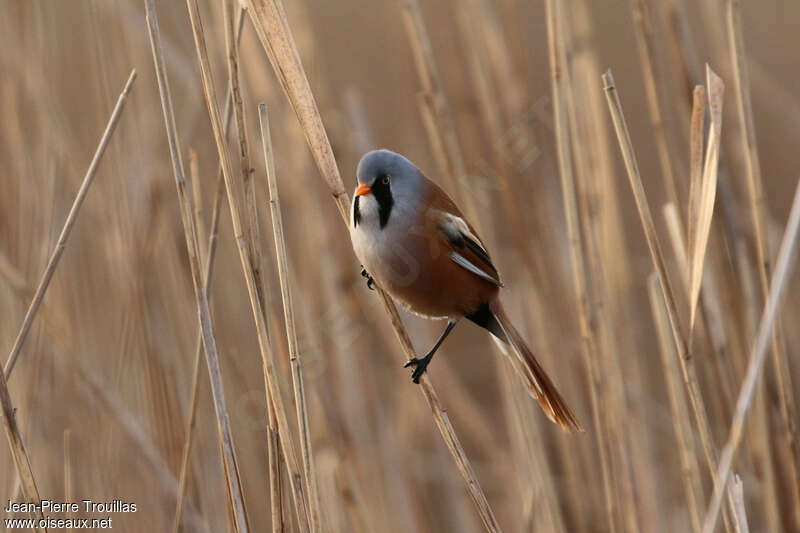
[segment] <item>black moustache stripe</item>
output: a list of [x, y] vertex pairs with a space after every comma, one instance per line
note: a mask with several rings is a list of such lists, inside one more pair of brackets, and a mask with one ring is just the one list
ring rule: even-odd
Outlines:
[[388, 183], [384, 184], [383, 181], [384, 176], [379, 176], [374, 182], [371, 188], [379, 206], [379, 216], [380, 228], [383, 229], [388, 222], [391, 211], [394, 203], [389, 184]]
[[353, 208], [353, 219], [352, 223], [354, 228], [357, 227], [361, 219], [361, 216], [359, 208], [359, 203], [360, 197], [356, 196], [354, 199]]

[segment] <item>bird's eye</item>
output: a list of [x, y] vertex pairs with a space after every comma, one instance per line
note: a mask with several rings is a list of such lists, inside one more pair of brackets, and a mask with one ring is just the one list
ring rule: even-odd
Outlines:
[[388, 185], [390, 181], [390, 180], [389, 176], [384, 176], [382, 179], [382, 184], [384, 185]]

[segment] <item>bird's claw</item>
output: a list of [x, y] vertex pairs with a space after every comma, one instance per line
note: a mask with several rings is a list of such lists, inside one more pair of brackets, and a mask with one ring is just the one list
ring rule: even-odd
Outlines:
[[429, 362], [430, 362], [430, 358], [426, 356], [421, 358], [413, 358], [407, 361], [402, 367], [406, 368], [413, 366], [414, 370], [411, 375], [413, 383], [419, 384], [419, 381], [423, 373], [425, 372]]
[[362, 265], [361, 276], [367, 279], [367, 286], [369, 290], [375, 290], [374, 287], [374, 280], [372, 276], [366, 270]]

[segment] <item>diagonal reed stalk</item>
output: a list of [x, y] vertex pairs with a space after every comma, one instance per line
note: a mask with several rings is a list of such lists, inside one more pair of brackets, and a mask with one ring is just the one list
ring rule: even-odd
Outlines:
[[590, 325], [595, 322], [586, 280], [587, 271], [583, 252], [571, 153], [569, 124], [563, 97], [565, 88], [562, 77], [567, 66], [562, 63], [563, 56], [561, 30], [563, 22], [559, 22], [563, 14], [554, 0], [545, 0], [547, 34], [551, 77], [551, 88], [559, 174], [561, 182], [571, 262], [573, 285], [577, 305], [581, 340], [581, 353], [589, 375], [589, 393], [596, 441], [599, 457], [609, 531], [613, 533], [617, 528], [615, 502], [609, 456], [609, 447], [605, 435], [602, 417], [598, 384], [600, 380], [598, 365], [598, 348], [596, 336]]
[[38, 310], [42, 302], [55, 270], [64, 251], [73, 226], [76, 220], [83, 202], [94, 179], [97, 169], [115, 130], [137, 72], [133, 68], [119, 97], [84, 178], [63, 226], [57, 242], [35, 292], [4, 368], [5, 381], [9, 379]]
[[[0, 406], [2, 406], [4, 423], [12, 455], [20, 481], [20, 487], [27, 502], [40, 502], [39, 493], [28, 455], [16, 419], [16, 411], [9, 392], [7, 380], [14, 367], [22, 347], [57, 266], [86, 195], [93, 180], [102, 157], [119, 120], [136, 75], [134, 68], [128, 78], [113, 110], [99, 144], [65, 222], [55, 248], [51, 255], [43, 275], [38, 285], [28, 309], [4, 370], [0, 376]], [[44, 518], [40, 510], [33, 513], [36, 519]]]
[[[266, 51], [278, 78], [301, 124], [313, 156], [323, 179], [330, 188], [344, 223], [347, 225], [350, 202], [336, 164], [335, 158], [295, 45], [282, 4], [279, 0], [247, 0], [248, 11], [262, 45]], [[501, 530], [453, 427], [427, 375], [423, 374], [420, 384], [420, 388], [431, 410], [440, 432], [464, 480], [468, 492], [473, 501], [487, 531], [497, 532]], [[388, 314], [395, 333], [407, 358], [415, 357], [415, 351], [392, 299], [378, 287], [377, 292]]]
[[670, 281], [650, 210], [630, 137], [612, 74], [610, 70], [602, 75], [603, 87], [628, 176], [654, 266], [659, 280], [676, 347], [684, 384], [687, 390], [708, 469], [714, 477], [717, 455], [705, 406], [698, 382], [694, 360], [689, 351], [688, 336], [680, 321], [674, 290]]
[[[179, 477], [178, 497], [173, 524], [173, 533], [179, 532], [188, 482], [188, 468], [194, 441], [194, 431], [196, 420], [201, 363], [203, 354], [202, 333], [202, 328], [198, 327], [192, 377], [192, 385], [188, 419], [185, 432], [186, 440], [183, 447]], [[207, 234], [207, 242], [204, 250], [205, 254], [204, 258], [203, 285], [209, 298], [217, 247], [220, 215], [224, 191], [224, 184], [221, 166], [218, 165], [210, 227]], [[200, 216], [199, 180], [195, 179], [191, 184], [195, 200], [195, 220], [197, 224], [198, 241], [201, 245], [203, 238], [202, 223]], [[226, 138], [233, 114], [230, 89], [225, 102], [225, 132]], [[244, 9], [239, 9], [237, 16], [237, 40], [241, 38], [244, 19]]]
[[235, 531], [244, 532], [249, 530], [229, 416], [225, 399], [219, 360], [210, 313], [207, 294], [201, 275], [196, 224], [190, 196], [186, 192], [186, 183], [180, 152], [172, 103], [154, 0], [145, 0], [146, 15], [165, 126], [179, 201], [184, 232], [201, 327], [203, 331], [203, 343], [209, 374], [218, 427], [223, 468], [227, 484], [229, 509]]
[[[4, 423], [11, 452], [19, 479], [21, 489], [26, 501], [33, 502], [40, 501], [39, 493], [29, 458], [16, 419], [16, 409], [13, 404], [8, 388], [7, 382], [4, 375], [0, 375], [0, 406], [2, 407]], [[36, 520], [43, 518], [42, 511], [38, 510], [31, 513]], [[47, 531], [42, 528], [36, 528], [40, 531]]]
[[730, 429], [728, 440], [723, 450], [714, 479], [714, 490], [704, 522], [703, 533], [713, 533], [723, 496], [723, 492], [729, 478], [732, 465], [743, 435], [745, 421], [755, 393], [761, 371], [766, 358], [768, 346], [772, 338], [772, 330], [777, 321], [779, 310], [789, 282], [796, 258], [800, 231], [800, 179], [798, 181], [792, 206], [777, 258], [774, 275], [771, 281], [769, 292], [753, 347], [751, 351], [746, 375], [741, 387]]
[[204, 95], [218, 153], [221, 162], [233, 227], [235, 241], [239, 255], [254, 318], [264, 374], [267, 393], [274, 405], [280, 441], [284, 454], [299, 527], [301, 531], [308, 531], [309, 519], [303, 478], [299, 470], [283, 401], [280, 390], [273, 352], [271, 348], [261, 297], [264, 291], [258, 288], [249, 247], [242, 222], [241, 208], [230, 159], [222, 129], [217, 102], [217, 93], [213, 82], [203, 27], [196, 0], [186, 0], [200, 68]]
[[[750, 80], [746, 62], [746, 54], [741, 22], [741, 9], [739, 0], [725, 0], [725, 10], [728, 42], [732, 66], [738, 118], [743, 129], [742, 138], [742, 150], [746, 166], [747, 188], [754, 232], [761, 292], [761, 297], [766, 301], [771, 273], [771, 256], [768, 246], [766, 231], [767, 213], [759, 160], [750, 91]], [[797, 440], [795, 395], [785, 349], [785, 343], [779, 321], [772, 333], [772, 352], [782, 420], [782, 443], [788, 448], [791, 489], [792, 493], [794, 527], [800, 527], [800, 444]]]
[[283, 303], [285, 323], [297, 417], [305, 478], [309, 500], [309, 508], [312, 530], [320, 530], [320, 505], [312, 449], [303, 374], [295, 325], [294, 312], [290, 286], [288, 259], [285, 241], [275, 167], [275, 163], [266, 108], [265, 104], [259, 104], [259, 119], [268, 180], [269, 200], [281, 294]]

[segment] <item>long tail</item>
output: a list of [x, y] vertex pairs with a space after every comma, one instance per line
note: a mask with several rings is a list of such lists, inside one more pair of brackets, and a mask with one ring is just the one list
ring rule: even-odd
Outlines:
[[517, 372], [524, 378], [528, 385], [529, 391], [537, 400], [543, 410], [548, 417], [566, 431], [583, 431], [582, 427], [559, 393], [556, 387], [541, 366], [527, 344], [508, 318], [499, 302], [495, 302], [483, 307], [479, 313], [467, 318], [490, 331], [497, 338], [513, 347], [514, 357], [507, 353], [504, 345], [498, 344], [508, 356]]

